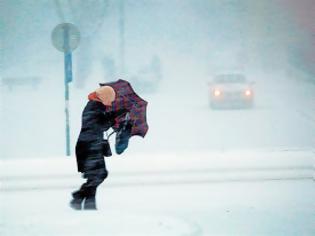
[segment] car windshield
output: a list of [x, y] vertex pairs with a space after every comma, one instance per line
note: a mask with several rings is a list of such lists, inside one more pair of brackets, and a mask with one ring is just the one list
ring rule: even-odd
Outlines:
[[214, 78], [214, 81], [217, 83], [245, 83], [246, 81], [246, 79], [244, 75], [238, 74], [226, 74], [222, 75], [219, 75]]

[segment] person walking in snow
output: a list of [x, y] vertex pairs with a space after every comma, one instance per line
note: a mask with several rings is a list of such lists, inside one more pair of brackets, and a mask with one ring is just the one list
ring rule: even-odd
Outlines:
[[89, 95], [89, 100], [83, 111], [82, 118], [82, 126], [76, 145], [76, 156], [78, 172], [83, 173], [83, 178], [87, 179], [85, 183], [76, 191], [72, 193], [72, 199], [70, 202], [70, 206], [74, 209], [78, 210], [82, 209], [91, 210], [96, 210], [96, 195], [97, 187], [107, 178], [108, 174], [105, 163], [104, 156], [110, 156], [111, 152], [110, 147], [107, 141], [103, 139], [104, 132], [111, 128], [115, 123], [115, 118], [127, 112], [126, 110], [121, 110], [113, 112], [106, 112], [106, 107], [112, 105], [116, 95], [115, 90], [110, 86], [102, 86]]

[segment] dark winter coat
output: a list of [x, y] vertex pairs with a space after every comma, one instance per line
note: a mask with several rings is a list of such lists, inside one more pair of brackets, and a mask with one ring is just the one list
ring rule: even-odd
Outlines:
[[78, 172], [85, 172], [90, 169], [89, 166], [91, 166], [91, 160], [95, 161], [93, 162], [93, 168], [103, 168], [104, 162], [103, 151], [103, 133], [107, 130], [114, 125], [115, 119], [117, 116], [122, 114], [126, 111], [112, 112], [106, 112], [105, 107], [101, 102], [92, 100], [87, 103], [87, 104], [83, 111], [82, 116], [82, 125], [78, 140], [76, 146], [76, 153]]

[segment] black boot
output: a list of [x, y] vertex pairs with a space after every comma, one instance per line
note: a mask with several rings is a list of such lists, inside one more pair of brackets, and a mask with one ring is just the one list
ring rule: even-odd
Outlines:
[[84, 205], [84, 210], [97, 210], [96, 205], [96, 201], [95, 196], [91, 197], [87, 197], [85, 200]]
[[96, 193], [96, 188], [94, 187], [90, 187], [92, 188], [87, 188], [85, 192], [86, 196], [84, 203], [84, 209], [87, 210], [97, 210], [96, 205], [96, 197], [95, 199]]
[[73, 199], [70, 202], [70, 207], [71, 207], [76, 210], [81, 210], [82, 206], [82, 203], [85, 197], [84, 193], [81, 191], [79, 190], [72, 193], [72, 195]]

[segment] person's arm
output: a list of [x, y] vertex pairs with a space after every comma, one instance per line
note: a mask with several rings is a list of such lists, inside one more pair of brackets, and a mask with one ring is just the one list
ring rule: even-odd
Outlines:
[[99, 123], [106, 128], [106, 130], [113, 126], [115, 123], [115, 119], [120, 116], [125, 114], [129, 111], [125, 109], [120, 109], [122, 110], [107, 112], [101, 112], [100, 115]]

